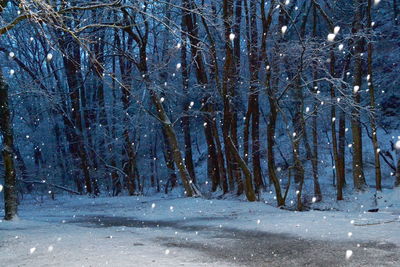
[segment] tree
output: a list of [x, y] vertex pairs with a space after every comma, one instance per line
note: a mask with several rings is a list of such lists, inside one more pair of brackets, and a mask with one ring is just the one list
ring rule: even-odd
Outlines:
[[3, 77], [2, 71], [0, 69], [0, 128], [3, 139], [3, 143], [2, 156], [3, 156], [5, 173], [4, 186], [5, 220], [10, 220], [14, 219], [17, 215], [17, 198], [16, 179], [16, 175], [14, 161], [14, 142], [9, 105], [8, 92], [8, 86], [5, 81]]
[[361, 35], [362, 28], [363, 10], [364, 0], [356, 0], [354, 3], [354, 19], [352, 32], [355, 46], [354, 53], [354, 69], [353, 92], [354, 105], [352, 113], [351, 123], [353, 139], [353, 176], [354, 186], [356, 190], [364, 190], [366, 185], [363, 167], [362, 139], [361, 118], [360, 110], [361, 98], [360, 91], [362, 87], [362, 62], [363, 62], [361, 54], [363, 52], [364, 44], [364, 39]]
[[[375, 165], [375, 172], [376, 190], [381, 191], [382, 187], [381, 183], [382, 179], [380, 159], [379, 150], [380, 152], [378, 141], [378, 136], [376, 122], [375, 114], [371, 113], [370, 118], [371, 127], [372, 135], [372, 142], [374, 151]], [[368, 74], [367, 78], [368, 82], [368, 87], [370, 95], [370, 105], [374, 113], [376, 107], [375, 102], [375, 93], [373, 77], [373, 51], [372, 36], [369, 36], [370, 40], [368, 42]], [[371, 14], [372, 4], [372, 0], [368, 0], [367, 11], [367, 25], [369, 34], [373, 33], [372, 32], [372, 18]]]

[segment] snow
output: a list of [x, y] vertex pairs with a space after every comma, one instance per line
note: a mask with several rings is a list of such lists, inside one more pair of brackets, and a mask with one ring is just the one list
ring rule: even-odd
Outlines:
[[395, 148], [398, 150], [400, 150], [400, 140], [398, 140], [395, 144]]
[[333, 42], [336, 37], [336, 34], [332, 33], [329, 33], [327, 37], [327, 39], [329, 42]]
[[350, 257], [353, 255], [353, 251], [351, 250], [346, 250], [346, 258], [347, 260], [351, 258]]
[[285, 33], [287, 30], [287, 26], [285, 25], [283, 26], [282, 26], [281, 30], [282, 34], [286, 34]]
[[[118, 227], [102, 228], [86, 228], [70, 222], [87, 215], [100, 214], [113, 216], [114, 208], [119, 207], [125, 201], [130, 204], [137, 202], [131, 198], [111, 199], [95, 199], [78, 198], [71, 200], [65, 198], [54, 202], [36, 203], [24, 203], [21, 207], [21, 219], [11, 222], [1, 221], [0, 226], [1, 253], [0, 260], [2, 266], [18, 266], [26, 264], [33, 266], [104, 266], [108, 265], [121, 266], [175, 266], [179, 265], [200, 266], [227, 266], [222, 263], [198, 262], [202, 254], [178, 248], [166, 248], [154, 239], [162, 234], [154, 229]], [[162, 235], [173, 237], [174, 233], [164, 230]], [[128, 207], [123, 213], [131, 211]], [[137, 211], [145, 207], [136, 207]], [[109, 209], [105, 204], [110, 205]]]
[[[314, 210], [306, 212], [296, 212], [278, 209], [266, 203], [273, 200], [272, 195], [268, 193], [262, 196], [271, 200], [250, 203], [239, 199], [222, 199], [184, 198], [161, 195], [130, 197], [101, 197], [97, 198], [60, 196], [55, 200], [46, 199], [42, 202], [32, 198], [24, 200], [20, 206], [19, 219], [11, 222], [0, 221], [0, 261], [7, 266], [29, 264], [33, 266], [69, 264], [68, 266], [101, 266], [105, 265], [130, 266], [133, 262], [138, 266], [174, 266], [178, 265], [215, 266], [225, 266], [233, 264], [209, 259], [203, 252], [177, 246], [170, 246], [171, 242], [161, 242], [161, 240], [190, 240], [207, 244], [210, 235], [208, 229], [230, 229], [234, 231], [258, 231], [262, 233], [284, 234], [306, 239], [328, 241], [340, 241], [373, 242], [400, 245], [399, 223], [400, 219], [400, 189], [384, 191], [376, 196], [376, 203], [370, 203], [373, 192], [359, 194], [350, 199], [337, 203], [334, 208], [323, 211]], [[343, 248], [343, 258], [349, 259], [356, 248]], [[312, 203], [314, 208], [324, 209], [325, 202]], [[367, 212], [371, 207], [379, 208], [379, 212]]]

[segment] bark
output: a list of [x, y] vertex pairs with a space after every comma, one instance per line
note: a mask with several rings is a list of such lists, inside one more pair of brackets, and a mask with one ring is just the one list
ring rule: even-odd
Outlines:
[[372, 134], [372, 142], [374, 150], [375, 166], [375, 172], [376, 190], [381, 191], [382, 187], [381, 183], [382, 179], [380, 159], [379, 152], [379, 145], [378, 140], [376, 120], [374, 112], [376, 107], [375, 102], [375, 92], [373, 76], [373, 45], [371, 40], [372, 38], [371, 33], [372, 35], [372, 24], [371, 26], [372, 21], [371, 14], [372, 4], [372, 0], [368, 0], [367, 17], [368, 31], [370, 35], [370, 40], [368, 43], [368, 87], [370, 95], [370, 106], [372, 110], [370, 117], [371, 128]]
[[171, 189], [175, 188], [177, 185], [177, 176], [175, 170], [174, 160], [173, 156], [173, 152], [169, 142], [167, 133], [165, 129], [166, 128], [162, 128], [162, 131], [164, 143], [163, 152], [166, 165], [168, 171], [168, 175], [169, 177], [165, 187], [165, 193], [167, 194], [169, 189], [167, 188], [171, 187]]
[[[163, 66], [159, 73], [159, 79], [161, 84], [165, 84], [168, 80], [169, 72], [168, 64], [170, 59], [170, 56], [168, 52], [170, 48], [170, 34], [169, 29], [171, 21], [171, 11], [170, 0], [166, 0], [163, 11], [165, 15], [164, 24], [167, 27], [160, 33], [162, 42], [160, 56], [160, 61]], [[169, 176], [165, 188], [165, 193], [168, 193], [168, 188], [170, 184], [172, 190], [174, 188], [178, 185], [177, 181], [177, 177], [175, 168], [173, 154], [171, 146], [170, 146], [165, 128], [162, 128], [163, 138], [164, 142], [163, 151], [166, 164]], [[165, 93], [161, 91], [160, 94], [161, 97], [165, 97]], [[154, 45], [154, 49], [156, 49], [157, 43], [155, 38]], [[166, 110], [169, 114], [171, 113], [167, 110]]]
[[[338, 178], [336, 187], [337, 189], [337, 200], [343, 200], [343, 187], [345, 186], [346, 182], [345, 178], [346, 176], [345, 154], [346, 142], [346, 112], [342, 106], [339, 115], [339, 132], [338, 155], [338, 163], [340, 167], [337, 174], [337, 178]], [[344, 82], [347, 82], [347, 73], [350, 67], [351, 55], [349, 54], [346, 58], [344, 64], [342, 78]], [[346, 86], [344, 83], [342, 86], [342, 92], [346, 92]], [[340, 98], [344, 99], [345, 97], [344, 93], [342, 93]]]
[[[136, 155], [134, 145], [134, 138], [131, 138], [130, 132], [131, 128], [129, 127], [130, 123], [130, 118], [129, 111], [131, 104], [131, 98], [132, 82], [131, 78], [133, 65], [129, 60], [127, 60], [122, 56], [120, 56], [119, 61], [120, 66], [120, 71], [122, 78], [122, 82], [121, 87], [122, 95], [121, 99], [123, 106], [123, 116], [124, 128], [123, 132], [124, 144], [124, 149], [126, 160], [123, 164], [124, 168], [123, 168], [125, 175], [125, 182], [128, 189], [129, 195], [134, 195], [137, 188], [136, 181], [139, 175], [135, 172], [136, 166]], [[121, 41], [118, 35], [114, 35], [117, 39], [117, 43], [119, 50], [123, 51], [124, 43], [124, 37]], [[126, 48], [128, 51], [132, 49], [133, 40], [129, 35], [127, 42]]]
[[266, 71], [265, 85], [268, 98], [270, 111], [267, 126], [267, 148], [268, 170], [269, 178], [274, 185], [277, 203], [278, 206], [285, 206], [285, 197], [283, 196], [279, 178], [276, 173], [275, 154], [274, 155], [275, 137], [276, 125], [278, 113], [277, 100], [275, 94], [275, 90], [271, 83], [272, 73], [271, 65], [269, 61], [266, 49], [267, 49], [266, 42], [268, 38], [269, 30], [272, 23], [272, 18], [275, 0], [272, 1], [267, 16], [265, 10], [265, 0], [262, 0], [261, 5], [261, 11], [263, 30], [262, 40], [261, 47], [261, 59], [264, 60]]
[[[114, 151], [114, 146], [110, 139], [108, 147], [108, 153], [111, 153], [111, 157], [110, 162], [111, 168], [110, 173], [112, 185], [113, 196], [118, 196], [122, 191], [122, 186], [119, 175], [117, 171], [116, 157], [116, 153]], [[109, 128], [109, 132], [112, 142], [116, 137], [116, 128], [115, 130], [116, 121], [115, 110], [117, 97], [116, 96], [116, 80], [114, 76], [112, 78], [112, 106], [111, 127]], [[114, 32], [114, 46], [118, 48], [119, 39], [117, 38], [118, 34], [117, 29]], [[116, 72], [116, 57], [112, 57], [112, 70], [113, 76]], [[114, 14], [114, 18], [116, 17]]]
[[[312, 137], [313, 141], [312, 158], [311, 160], [313, 173], [314, 191], [314, 196], [316, 197], [316, 201], [322, 201], [322, 194], [319, 182], [318, 163], [319, 159], [318, 150], [318, 103], [319, 105], [317, 98], [314, 101], [314, 114], [312, 120]], [[313, 5], [313, 37], [316, 41], [317, 37], [317, 9], [315, 5]], [[318, 79], [318, 73], [316, 63], [313, 63], [313, 82], [314, 94], [316, 94], [318, 89], [318, 84], [316, 80]]]
[[293, 92], [294, 106], [294, 115], [292, 120], [294, 132], [293, 143], [293, 149], [294, 171], [294, 177], [295, 183], [301, 186], [304, 180], [304, 170], [302, 162], [300, 158], [300, 141], [305, 132], [303, 112], [303, 102], [304, 96], [300, 84], [300, 76], [302, 65], [299, 68], [299, 73], [297, 74], [295, 86], [292, 88]]
[[[182, 78], [182, 82], [183, 92], [185, 97], [185, 101], [183, 103], [183, 109], [184, 115], [182, 118], [182, 126], [184, 135], [185, 151], [185, 164], [192, 179], [196, 184], [196, 178], [193, 160], [192, 144], [190, 128], [190, 123], [189, 108], [190, 102], [188, 98], [189, 80], [189, 74], [187, 60], [187, 54], [186, 43], [187, 37], [183, 30], [181, 33], [182, 42], [183, 40], [181, 51], [181, 56]], [[182, 15], [182, 29], [184, 29], [184, 20]]]
[[[93, 92], [95, 96], [93, 99], [97, 101], [92, 105], [92, 109], [97, 105], [98, 118], [98, 122], [96, 122], [97, 115], [95, 110], [90, 111], [94, 116], [90, 124], [91, 131], [88, 132], [97, 132], [92, 128], [99, 126], [100, 134], [94, 135], [99, 139], [99, 150], [97, 153], [93, 150], [93, 161], [95, 168], [97, 165], [96, 158], [105, 159], [102, 161], [108, 162], [108, 159], [105, 158], [107, 150], [112, 149], [111, 140], [108, 139], [111, 135], [111, 129], [108, 123], [106, 105], [105, 107], [104, 76], [104, 67], [105, 61], [104, 54], [105, 44], [104, 40], [106, 35], [105, 29], [98, 28], [95, 36], [97, 40], [94, 40], [93, 49], [92, 67], [94, 76], [93, 79]], [[92, 15], [95, 22], [100, 20], [97, 9], [92, 10]], [[96, 177], [94, 183], [95, 190], [98, 191], [98, 185]], [[111, 159], [109, 164], [113, 165], [113, 159]]]
[[16, 179], [16, 175], [14, 161], [14, 154], [13, 150], [14, 144], [13, 132], [11, 120], [11, 116], [9, 107], [8, 92], [8, 86], [5, 81], [2, 72], [0, 68], [0, 131], [2, 135], [3, 142], [3, 146], [2, 153], [4, 165], [4, 195], [5, 213], [4, 220], [10, 220], [14, 219], [17, 215], [17, 207], [18, 205], [17, 200]]
[[123, 28], [135, 41], [139, 47], [139, 59], [137, 63], [137, 66], [143, 78], [146, 88], [150, 94], [152, 102], [156, 110], [156, 116], [164, 128], [170, 146], [172, 151], [174, 162], [179, 171], [180, 175], [185, 191], [185, 195], [189, 197], [196, 196], [201, 196], [201, 193], [197, 187], [193, 182], [183, 160], [177, 137], [173, 125], [168, 116], [164, 108], [161, 100], [151, 82], [147, 64], [147, 52], [146, 52], [148, 41], [149, 25], [148, 21], [144, 21], [144, 32], [140, 32], [137, 34], [130, 28]]
[[340, 167], [339, 169], [341, 172], [338, 177], [340, 182], [339, 185], [340, 187], [337, 188], [338, 192], [337, 193], [337, 200], [343, 200], [343, 188], [346, 183], [346, 170], [345, 159], [346, 137], [346, 114], [344, 110], [340, 110], [339, 117], [339, 142], [338, 147], [338, 160]]
[[237, 140], [237, 125], [235, 117], [233, 104], [235, 83], [236, 83], [235, 76], [236, 70], [233, 49], [233, 41], [230, 40], [230, 36], [232, 32], [233, 18], [233, 12], [234, 8], [233, 4], [233, 0], [223, 0], [223, 15], [225, 34], [224, 33], [225, 43], [225, 60], [224, 64], [222, 89], [223, 105], [223, 134], [227, 164], [228, 173], [230, 182], [236, 181], [237, 187], [237, 194], [239, 195], [243, 193], [244, 188], [242, 179], [240, 174], [238, 171], [238, 166], [237, 157], [231, 154], [233, 150], [229, 148], [229, 142], [232, 141], [236, 148], [238, 147]]
[[198, 84], [205, 90], [205, 95], [202, 99], [202, 111], [204, 111], [204, 128], [208, 151], [208, 162], [207, 160], [208, 175], [212, 182], [212, 189], [215, 191], [221, 180], [219, 168], [220, 169], [212, 127], [214, 119], [214, 107], [211, 100], [211, 92], [209, 92], [208, 78], [206, 72], [205, 64], [203, 60], [203, 56], [199, 48], [201, 44], [198, 35], [198, 24], [196, 20], [196, 15], [190, 11], [194, 7], [192, 0], [183, 0], [183, 6], [186, 11], [183, 12], [183, 18], [189, 34], [188, 35], [190, 43], [191, 53], [195, 68], [195, 72]]
[[256, 5], [254, 1], [250, 1], [249, 8], [246, 1], [245, 2], [247, 29], [247, 40], [249, 59], [250, 86], [249, 91], [248, 104], [248, 108], [245, 119], [244, 144], [244, 159], [247, 164], [248, 159], [249, 147], [248, 143], [249, 139], [249, 126], [251, 121], [252, 156], [253, 172], [256, 193], [264, 187], [262, 176], [260, 158], [259, 126], [259, 119], [260, 115], [259, 106], [259, 89], [257, 85], [259, 80], [258, 77], [259, 62], [258, 49], [258, 33], [256, 20], [257, 16], [256, 11]]
[[361, 118], [360, 109], [361, 97], [360, 92], [362, 84], [362, 58], [361, 53], [363, 52], [364, 42], [363, 38], [359, 36], [360, 32], [362, 29], [362, 21], [363, 17], [362, 6], [364, 4], [364, 0], [358, 0], [355, 2], [355, 6], [354, 25], [352, 31], [355, 45], [354, 56], [354, 80], [353, 82], [354, 86], [358, 86], [359, 90], [355, 93], [353, 89], [353, 96], [354, 106], [352, 112], [352, 120], [351, 118], [353, 141], [353, 176], [354, 186], [357, 191], [364, 190], [366, 185], [363, 167], [362, 144], [362, 137]]
[[[212, 125], [212, 133], [215, 141], [217, 157], [219, 174], [220, 180], [220, 185], [222, 189], [224, 194], [228, 192], [227, 172], [225, 167], [223, 151], [219, 135], [217, 123], [217, 116], [214, 115]], [[211, 58], [210, 67], [210, 81], [214, 81], [213, 85], [216, 87], [220, 95], [222, 95], [221, 83], [220, 82], [218, 61], [215, 41], [213, 37], [206, 21], [202, 15], [202, 22], [204, 27], [207, 34], [207, 37], [210, 43], [210, 54]], [[217, 14], [214, 2], [212, 2], [212, 13], [214, 17], [214, 23], [216, 23]], [[229, 186], [233, 189], [234, 188], [233, 179]]]
[[[331, 107], [331, 129], [332, 147], [334, 163], [336, 179], [336, 187], [340, 186], [340, 182], [338, 182], [342, 179], [338, 176], [342, 173], [340, 169], [341, 166], [340, 166], [338, 158], [338, 143], [337, 139], [336, 122], [336, 91], [333, 83], [330, 84]], [[335, 65], [336, 59], [333, 49], [335, 48], [333, 47], [332, 46], [330, 53], [330, 73], [333, 79], [336, 77], [335, 69]], [[339, 190], [338, 188], [337, 191]]]
[[245, 192], [247, 199], [247, 200], [251, 202], [256, 200], [256, 196], [254, 191], [252, 182], [253, 180], [252, 174], [250, 170], [245, 162], [240, 156], [240, 155], [235, 146], [231, 138], [232, 137], [228, 137], [228, 148], [239, 164], [239, 166], [242, 170], [244, 174], [245, 178]]
[[88, 160], [88, 156], [85, 148], [84, 135], [84, 122], [82, 121], [81, 104], [81, 99], [85, 92], [85, 88], [81, 71], [81, 57], [79, 43], [71, 36], [66, 34], [59, 37], [59, 43], [60, 47], [66, 54], [63, 58], [67, 81], [70, 92], [70, 98], [72, 110], [72, 123], [71, 136], [72, 140], [71, 145], [71, 150], [76, 160], [79, 161], [80, 167], [83, 173], [86, 191], [88, 194], [97, 193], [99, 192], [93, 192], [93, 185], [90, 176], [90, 168]]

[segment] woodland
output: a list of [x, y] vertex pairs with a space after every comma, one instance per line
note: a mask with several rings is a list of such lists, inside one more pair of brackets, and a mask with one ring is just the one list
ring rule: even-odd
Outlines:
[[205, 0], [0, 0], [0, 128], [1, 132], [0, 189], [4, 195], [4, 212], [6, 221], [17, 217], [17, 204], [30, 196], [56, 198], [60, 195], [86, 195], [92, 198], [169, 194], [174, 196], [223, 199], [238, 198], [249, 202], [262, 201], [270, 195], [274, 198], [270, 205], [296, 211], [309, 210], [313, 203], [327, 201], [328, 205], [345, 200], [354, 194], [397, 190], [400, 185], [400, 44], [399, 3], [395, 0], [223, 0], [219, 1]]

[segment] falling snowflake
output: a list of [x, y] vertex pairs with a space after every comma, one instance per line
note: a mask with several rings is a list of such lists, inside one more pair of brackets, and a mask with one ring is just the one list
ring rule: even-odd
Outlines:
[[346, 255], [345, 256], [346, 260], [351, 259], [349, 258], [353, 255], [353, 251], [351, 250], [346, 250]]
[[285, 25], [286, 26], [282, 26], [281, 30], [283, 35], [284, 33], [285, 35], [285, 33], [287, 30], [287, 26]]
[[327, 39], [329, 42], [333, 42], [336, 36], [334, 33], [330, 33], [329, 35], [328, 33]]
[[395, 144], [395, 148], [398, 150], [400, 150], [400, 140], [398, 140]]

